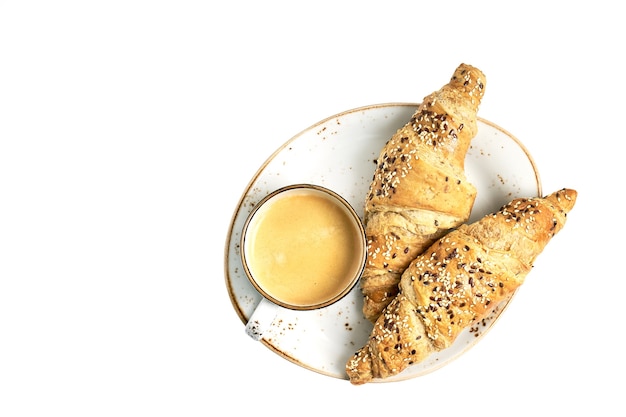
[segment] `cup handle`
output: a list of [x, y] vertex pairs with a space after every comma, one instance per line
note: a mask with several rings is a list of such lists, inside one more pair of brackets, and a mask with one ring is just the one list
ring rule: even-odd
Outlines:
[[271, 327], [278, 313], [278, 306], [262, 297], [260, 302], [257, 306], [246, 325], [246, 334], [256, 341], [258, 341], [263, 338], [264, 333]]

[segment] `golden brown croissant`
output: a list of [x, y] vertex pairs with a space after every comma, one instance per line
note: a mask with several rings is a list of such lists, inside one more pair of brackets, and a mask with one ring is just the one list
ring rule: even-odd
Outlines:
[[346, 363], [346, 370], [351, 382], [356, 385], [365, 383], [374, 378], [385, 378], [399, 373], [411, 365], [422, 361], [432, 353], [449, 347], [462, 330], [487, 316], [496, 305], [510, 297], [523, 282], [534, 261], [554, 235], [564, 226], [567, 214], [575, 204], [577, 192], [571, 189], [563, 189], [543, 198], [517, 198], [497, 211], [470, 225], [463, 225], [441, 238], [413, 261], [402, 275], [399, 293], [385, 309], [376, 322], [367, 343]]
[[467, 181], [464, 170], [464, 162], [470, 142], [477, 133], [477, 111], [487, 82], [481, 70], [462, 63], [455, 71], [449, 83], [425, 98], [408, 123], [394, 134], [381, 151], [365, 203], [364, 221], [368, 240], [368, 260], [360, 284], [364, 299], [363, 313], [372, 323], [376, 320], [383, 309], [393, 298], [398, 291], [398, 283], [409, 262], [450, 229], [458, 226], [468, 220], [476, 195], [476, 188]]

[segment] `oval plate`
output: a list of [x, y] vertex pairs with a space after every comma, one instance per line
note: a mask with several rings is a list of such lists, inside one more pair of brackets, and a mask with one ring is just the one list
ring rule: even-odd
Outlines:
[[[232, 219], [227, 238], [225, 254], [225, 278], [232, 304], [243, 323], [247, 322], [261, 298], [244, 274], [240, 254], [240, 234], [245, 220], [252, 209], [263, 197], [278, 188], [295, 183], [311, 183], [330, 188], [344, 197], [362, 217], [365, 198], [375, 167], [374, 161], [389, 138], [410, 119], [419, 104], [413, 103], [391, 103], [363, 107], [343, 112], [321, 121], [291, 138], [264, 162], [244, 191]], [[262, 343], [287, 360], [318, 373], [346, 380], [345, 364], [358, 348], [365, 344], [373, 326], [362, 314], [362, 296], [358, 285], [343, 299], [334, 305], [314, 311], [295, 311], [283, 309], [279, 317], [281, 325], [263, 339]], [[477, 136], [473, 139], [465, 161], [466, 176], [479, 190], [469, 221], [477, 220], [517, 197], [541, 196], [541, 183], [534, 161], [524, 146], [508, 132], [492, 123], [479, 118]], [[507, 305], [508, 301], [496, 307], [491, 315], [477, 326], [466, 329], [448, 349], [433, 354], [426, 360], [385, 381], [396, 381], [411, 378], [431, 372], [449, 363], [478, 342], [492, 326]], [[242, 338], [246, 336], [242, 326]]]

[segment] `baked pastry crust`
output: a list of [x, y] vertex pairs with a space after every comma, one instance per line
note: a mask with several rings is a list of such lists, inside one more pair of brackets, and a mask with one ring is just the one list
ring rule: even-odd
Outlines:
[[368, 259], [360, 283], [364, 299], [363, 313], [372, 323], [376, 320], [383, 309], [397, 293], [400, 278], [410, 261], [446, 232], [468, 220], [476, 197], [476, 188], [465, 178], [464, 161], [471, 141], [477, 133], [477, 111], [486, 87], [486, 78], [480, 70], [467, 64], [462, 64], [457, 67], [449, 83], [426, 97], [408, 122], [393, 135], [381, 151], [365, 203], [364, 214], [365, 231], [368, 239]]
[[567, 214], [575, 204], [577, 193], [574, 189], [562, 189], [542, 198], [518, 198], [498, 210], [469, 225], [463, 225], [438, 240], [412, 262], [402, 275], [398, 293], [377, 320], [367, 343], [346, 363], [346, 371], [351, 382], [356, 385], [363, 384], [375, 378], [386, 378], [397, 374], [413, 364], [421, 362], [432, 353], [449, 347], [464, 329], [489, 315], [495, 306], [509, 298], [524, 281], [535, 260], [549, 242], [565, 225]]

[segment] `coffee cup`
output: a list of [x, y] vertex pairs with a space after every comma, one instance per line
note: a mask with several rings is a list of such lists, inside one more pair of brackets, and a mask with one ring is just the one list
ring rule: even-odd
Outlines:
[[352, 206], [339, 194], [327, 188], [312, 184], [295, 184], [275, 190], [257, 204], [244, 223], [240, 246], [244, 272], [255, 289], [262, 295], [262, 299], [246, 325], [246, 332], [258, 341], [282, 307], [292, 310], [312, 310], [326, 307], [338, 301], [348, 294], [358, 281], [363, 271], [366, 259], [366, 244], [363, 224]]

